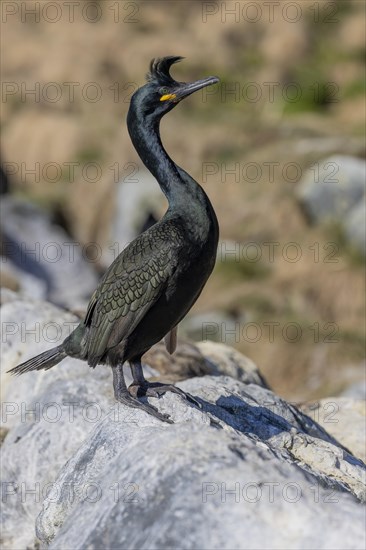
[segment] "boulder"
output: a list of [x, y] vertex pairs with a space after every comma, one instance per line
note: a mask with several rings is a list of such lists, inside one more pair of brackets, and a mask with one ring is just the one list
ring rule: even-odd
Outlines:
[[195, 341], [207, 340], [220, 342], [220, 340], [222, 327], [226, 327], [228, 334], [225, 333], [225, 337], [229, 344], [234, 344], [236, 336], [235, 333], [235, 321], [232, 316], [218, 310], [213, 310], [211, 311], [206, 311], [203, 313], [199, 313], [191, 314], [184, 319], [181, 324], [181, 332], [189, 338]]
[[208, 341], [196, 343], [198, 348], [205, 358], [211, 367], [210, 374], [224, 374], [246, 383], [254, 383], [268, 388], [266, 381], [253, 361], [238, 351], [231, 347], [224, 344]]
[[17, 291], [24, 296], [42, 300], [46, 298], [47, 294], [47, 284], [46, 280], [42, 279], [35, 275], [24, 271], [19, 267], [16, 266], [9, 257], [4, 256], [0, 256], [0, 273], [1, 287], [6, 288], [10, 290]]
[[[24, 295], [30, 297], [34, 296], [31, 289], [36, 288], [38, 292], [37, 296], [62, 306], [72, 308], [84, 308], [97, 285], [98, 279], [92, 264], [92, 260], [88, 260], [88, 247], [84, 247], [75, 241], [60, 227], [51, 223], [49, 216], [38, 207], [22, 199], [11, 196], [5, 196], [2, 201], [1, 208], [2, 256], [2, 264], [17, 275], [17, 281]], [[92, 242], [89, 253], [98, 255], [100, 251]]]
[[358, 382], [354, 382], [343, 390], [339, 397], [342, 397], [350, 398], [353, 400], [359, 400], [366, 401], [366, 381], [364, 377], [359, 381]]
[[360, 204], [356, 205], [348, 214], [343, 224], [344, 228], [344, 232], [348, 242], [352, 248], [356, 250], [361, 254], [366, 255], [366, 204], [364, 199]]
[[128, 163], [129, 173], [116, 187], [115, 208], [111, 230], [111, 240], [114, 242], [113, 251], [111, 246], [108, 248], [112, 251], [105, 250], [103, 265], [107, 267], [114, 258], [119, 253], [135, 238], [143, 231], [156, 222], [161, 217], [164, 212], [164, 199], [159, 186], [155, 178], [145, 169], [139, 165], [132, 163]]
[[324, 159], [318, 162], [305, 173], [297, 189], [297, 196], [308, 218], [315, 223], [321, 223], [332, 221], [342, 223], [344, 218], [363, 198], [365, 194], [366, 161], [349, 156], [336, 155]]
[[[366, 460], [366, 434], [365, 430], [366, 420], [366, 400], [343, 397], [332, 397], [322, 399], [314, 403], [307, 404], [301, 407], [301, 410], [317, 422], [341, 443], [347, 447], [353, 454], [365, 462]], [[351, 425], [352, 429], [348, 429]]]
[[[159, 399], [149, 398], [149, 402], [173, 418], [174, 424], [166, 424], [145, 413], [114, 402], [110, 369], [100, 366], [93, 371], [80, 361], [67, 359], [49, 371], [28, 373], [19, 378], [7, 379], [4, 392], [3, 427], [8, 432], [2, 445], [3, 515], [2, 523], [3, 547], [16, 549], [40, 545], [52, 549], [116, 548], [147, 549], [173, 548], [238, 549], [275, 548], [298, 549], [359, 549], [365, 546], [364, 509], [360, 502], [365, 500], [365, 464], [347, 449], [347, 441], [329, 434], [320, 424], [275, 394], [267, 387], [253, 363], [228, 347], [207, 343], [197, 346], [211, 371], [203, 376], [194, 376], [177, 384], [196, 398], [202, 406], [198, 407], [169, 392]], [[22, 300], [9, 291], [2, 307], [5, 322], [46, 325], [51, 317], [66, 331], [66, 323], [78, 320], [51, 305]], [[32, 334], [26, 343], [20, 330], [6, 337], [2, 360], [3, 371], [52, 345]], [[158, 375], [151, 354], [144, 373], [149, 377]]]

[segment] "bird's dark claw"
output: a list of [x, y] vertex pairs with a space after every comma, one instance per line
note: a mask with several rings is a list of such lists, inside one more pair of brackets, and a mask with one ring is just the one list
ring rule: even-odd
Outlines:
[[132, 383], [128, 388], [129, 393], [135, 398], [141, 396], [154, 397], [156, 398], [160, 397], [169, 391], [175, 393], [179, 395], [184, 399], [190, 402], [200, 408], [203, 406], [194, 398], [189, 394], [185, 392], [179, 388], [173, 385], [168, 384], [154, 383], [140, 384]]
[[137, 409], [142, 410], [153, 416], [158, 419], [164, 422], [172, 424], [173, 422], [167, 414], [160, 413], [155, 407], [146, 403], [143, 403], [128, 393], [127, 395], [123, 394], [123, 395], [118, 396], [118, 401], [123, 404]]

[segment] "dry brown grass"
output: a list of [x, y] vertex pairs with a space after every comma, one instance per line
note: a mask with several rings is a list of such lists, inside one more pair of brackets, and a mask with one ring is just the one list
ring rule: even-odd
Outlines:
[[[362, 154], [362, 126], [364, 118], [364, 102], [361, 95], [346, 91], [359, 84], [362, 67], [360, 55], [364, 41], [364, 30], [360, 23], [364, 8], [361, 2], [349, 2], [347, 10], [341, 3], [337, 14], [338, 24], [314, 24], [309, 14], [309, 2], [303, 0], [299, 3], [304, 15], [298, 23], [288, 23], [281, 17], [270, 24], [264, 19], [254, 24], [228, 17], [224, 24], [218, 15], [202, 23], [202, 2], [138, 2], [138, 23], [113, 23], [109, 0], [101, 3], [105, 15], [99, 23], [91, 24], [77, 17], [73, 23], [62, 20], [56, 23], [22, 23], [19, 17], [12, 17], [2, 28], [2, 43], [7, 46], [2, 65], [3, 80], [32, 88], [39, 81], [41, 88], [50, 82], [77, 82], [75, 101], [71, 103], [64, 97], [54, 104], [46, 101], [34, 102], [30, 96], [25, 102], [16, 95], [2, 105], [2, 151], [5, 161], [28, 165], [93, 160], [100, 163], [103, 173], [101, 180], [93, 185], [79, 176], [71, 184], [66, 178], [53, 185], [43, 179], [36, 183], [30, 175], [23, 181], [13, 178], [17, 191], [41, 202], [51, 209], [61, 211], [73, 236], [82, 242], [97, 241], [104, 246], [108, 245], [114, 202], [115, 183], [109, 166], [116, 162], [122, 167], [128, 162], [139, 162], [124, 127], [130, 88], [122, 89], [125, 84], [141, 85], [150, 57], [178, 53], [188, 59], [173, 71], [182, 80], [216, 73], [227, 83], [234, 81], [243, 87], [247, 81], [285, 83], [299, 78], [299, 70], [307, 69], [314, 80], [336, 81], [340, 88], [339, 100], [322, 111], [301, 110], [291, 115], [286, 112], [287, 105], [280, 101], [271, 104], [265, 97], [256, 103], [238, 102], [213, 96], [204, 104], [201, 97], [193, 97], [163, 121], [162, 132], [164, 143], [175, 160], [202, 182], [204, 162], [217, 162], [220, 170], [204, 184], [220, 219], [221, 237], [243, 243], [277, 241], [281, 251], [288, 242], [297, 242], [303, 252], [301, 260], [293, 264], [278, 254], [274, 263], [265, 259], [254, 268], [254, 276], [244, 276], [249, 266], [242, 266], [242, 275], [217, 269], [193, 311], [236, 310], [261, 323], [266, 320], [285, 323], [295, 319], [303, 328], [315, 323], [336, 323], [339, 328], [339, 343], [315, 343], [308, 330], [299, 343], [291, 344], [278, 337], [272, 345], [264, 339], [255, 344], [239, 342], [238, 347], [256, 361], [270, 382], [285, 395], [301, 398], [336, 392], [351, 380], [360, 378], [361, 338], [364, 322], [364, 290], [362, 266], [354, 264], [347, 251], [340, 247], [337, 263], [326, 263], [324, 246], [338, 239], [325, 229], [308, 227], [293, 196], [296, 183], [284, 180], [282, 167], [295, 161], [302, 169], [332, 153]], [[253, 161], [264, 170], [258, 182], [221, 180], [224, 169], [238, 163], [242, 167]], [[97, 82], [104, 93], [97, 103], [86, 102], [79, 90], [89, 82]], [[267, 162], [279, 162], [273, 183], [268, 182]], [[120, 101], [114, 102], [110, 85], [117, 81], [121, 88]], [[310, 246], [319, 242], [321, 260], [316, 262]], [[269, 270], [266, 276], [256, 278], [255, 271], [263, 265]], [[328, 138], [339, 139], [329, 145]]]

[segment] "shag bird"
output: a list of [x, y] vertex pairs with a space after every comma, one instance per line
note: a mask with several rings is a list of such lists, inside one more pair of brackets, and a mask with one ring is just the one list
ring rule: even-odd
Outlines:
[[[128, 130], [133, 144], [142, 161], [157, 180], [168, 201], [168, 210], [160, 221], [141, 234], [124, 249], [107, 270], [90, 300], [85, 318], [62, 344], [15, 367], [10, 372], [20, 374], [34, 370], [49, 369], [68, 356], [84, 360], [93, 368], [98, 364], [106, 364], [112, 367], [115, 399], [129, 406], [141, 409], [166, 422], [171, 422], [170, 418], [149, 404], [138, 400], [141, 395], [158, 397], [167, 391], [172, 391], [197, 404], [193, 398], [175, 386], [148, 382], [144, 378], [141, 362], [142, 355], [164, 337], [168, 349], [172, 354], [176, 345], [176, 328], [198, 298], [214, 267], [219, 234], [218, 223], [213, 207], [201, 186], [185, 171], [174, 163], [162, 145], [159, 128], [160, 120], [184, 98], [205, 87], [216, 83], [219, 79], [213, 76], [190, 83], [175, 81], [170, 74], [170, 67], [183, 58], [171, 56], [152, 60], [146, 84], [139, 88], [132, 96], [127, 118]], [[123, 372], [124, 362], [129, 362], [134, 382], [127, 388]]]

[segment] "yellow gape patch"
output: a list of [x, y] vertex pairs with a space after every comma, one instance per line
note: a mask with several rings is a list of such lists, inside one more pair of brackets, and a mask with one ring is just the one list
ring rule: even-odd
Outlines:
[[160, 101], [165, 101], [167, 100], [176, 98], [176, 94], [166, 94], [162, 96], [161, 95]]

